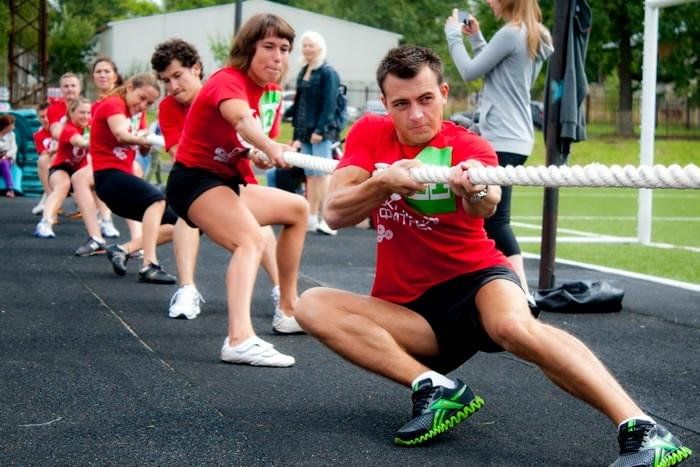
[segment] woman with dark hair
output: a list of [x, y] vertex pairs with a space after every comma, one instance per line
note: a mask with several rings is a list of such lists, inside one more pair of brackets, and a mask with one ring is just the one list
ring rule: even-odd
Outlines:
[[[76, 249], [75, 256], [88, 256], [105, 252], [105, 242], [103, 236], [109, 238], [118, 238], [120, 234], [113, 224], [111, 212], [107, 206], [94, 193], [94, 181], [91, 161], [89, 157], [87, 164], [78, 170], [72, 175], [73, 185], [73, 197], [80, 210], [88, 237], [85, 243]], [[94, 61], [91, 70], [93, 82], [98, 95], [92, 104], [91, 112], [93, 116], [99, 105], [112, 90], [123, 83], [122, 79], [117, 70], [116, 64], [108, 57], [101, 56]], [[136, 222], [136, 235], [132, 234], [132, 238], [141, 236], [139, 224]]]
[[[203, 69], [199, 55], [194, 46], [183, 40], [175, 38], [158, 44], [151, 58], [151, 66], [164, 84], [167, 96], [161, 100], [159, 107], [159, 124], [165, 140], [165, 150], [175, 159], [186, 116], [203, 85]], [[199, 315], [202, 298], [195, 285], [194, 275], [199, 244], [199, 230], [191, 228], [183, 219], [178, 219], [174, 230], [173, 244], [180, 287], [172, 297], [169, 309], [169, 317], [192, 319]], [[273, 286], [271, 294], [276, 307], [279, 303], [279, 285], [276, 255], [277, 244], [275, 234], [271, 226], [262, 227], [266, 245], [261, 262]], [[245, 182], [250, 185], [258, 184], [253, 170], [248, 170]], [[241, 197], [244, 203], [248, 203], [248, 193], [252, 191], [255, 195], [256, 189], [250, 190], [247, 186], [241, 188]]]
[[[241, 201], [240, 190], [246, 171], [250, 169], [248, 157], [259, 167], [287, 166], [281, 154], [294, 149], [272, 140], [280, 123], [282, 94], [279, 83], [287, 69], [295, 32], [288, 23], [278, 16], [270, 14], [257, 14], [249, 19], [235, 36], [229, 58], [229, 64], [212, 75], [200, 90], [187, 115], [177, 151], [175, 163], [169, 177], [167, 193], [168, 200], [180, 217], [209, 236], [212, 240], [233, 254], [226, 276], [228, 307], [228, 334], [221, 351], [221, 360], [232, 363], [263, 366], [286, 367], [295, 364], [294, 358], [280, 353], [272, 345], [256, 336], [252, 326], [250, 309], [254, 284], [265, 245], [260, 225], [281, 224], [277, 256], [280, 284], [280, 303], [273, 320], [273, 330], [283, 333], [303, 332], [293, 317], [293, 309], [298, 299], [297, 286], [298, 271], [305, 237], [308, 208], [306, 201], [300, 196], [265, 186], [250, 185], [246, 188], [257, 200], [247, 203]], [[264, 152], [269, 158], [261, 157], [258, 150]]]
[[173, 225], [178, 217], [166, 207], [165, 197], [157, 188], [133, 174], [133, 161], [135, 157], [135, 146], [149, 146], [153, 141], [152, 135], [143, 134], [138, 128], [141, 113], [145, 112], [159, 97], [160, 91], [157, 80], [152, 74], [142, 73], [132, 77], [106, 97], [99, 105], [93, 118], [90, 144], [96, 193], [113, 212], [125, 218], [141, 221], [143, 225], [143, 237], [131, 240], [123, 245], [110, 245], [106, 247], [107, 255], [117, 275], [126, 275], [126, 264], [129, 253], [143, 248], [143, 263], [138, 275], [139, 281], [152, 283], [167, 284], [175, 283], [175, 277], [164, 271], [157, 261], [156, 245], [172, 240]]
[[17, 146], [14, 132], [15, 122], [15, 117], [9, 114], [0, 116], [0, 173], [5, 183], [6, 192], [5, 197], [14, 198], [15, 196], [11, 172], [11, 168], [16, 158]]

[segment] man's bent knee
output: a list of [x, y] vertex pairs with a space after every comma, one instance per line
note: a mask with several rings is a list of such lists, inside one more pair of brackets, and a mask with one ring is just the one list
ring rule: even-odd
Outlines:
[[307, 290], [301, 295], [294, 308], [294, 314], [295, 318], [302, 328], [310, 332], [323, 320], [324, 310], [328, 310], [329, 289], [321, 287], [316, 287]]
[[522, 350], [529, 347], [534, 341], [537, 331], [537, 327], [542, 325], [530, 315], [514, 318], [512, 315], [506, 314], [503, 319], [491, 324], [490, 328], [487, 331], [492, 340], [499, 345], [505, 350], [512, 353], [518, 353]]

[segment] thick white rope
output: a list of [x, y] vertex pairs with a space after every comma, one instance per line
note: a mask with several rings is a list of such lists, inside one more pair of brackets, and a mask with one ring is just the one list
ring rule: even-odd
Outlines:
[[[473, 184], [489, 184], [505, 186], [588, 187], [668, 188], [683, 189], [700, 189], [700, 168], [693, 164], [682, 167], [676, 164], [667, 167], [662, 165], [649, 166], [615, 165], [609, 167], [595, 163], [584, 166], [510, 166], [504, 167], [496, 166], [469, 168], [469, 176]], [[312, 156], [295, 152], [284, 152], [283, 156], [286, 162], [297, 167], [331, 173], [338, 164], [336, 160]], [[411, 177], [416, 181], [423, 183], [447, 183], [451, 168], [440, 166], [424, 165], [417, 168], [410, 169]]]

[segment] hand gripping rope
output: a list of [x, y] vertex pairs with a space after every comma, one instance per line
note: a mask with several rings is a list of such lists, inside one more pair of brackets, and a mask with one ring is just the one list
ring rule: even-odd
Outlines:
[[[609, 167], [595, 163], [584, 166], [509, 166], [505, 167], [495, 166], [470, 168], [468, 173], [473, 185], [488, 184], [506, 186], [589, 187], [669, 188], [678, 189], [700, 189], [700, 168], [693, 164], [682, 167], [676, 164], [667, 167], [662, 165], [647, 166], [615, 165]], [[287, 163], [298, 167], [330, 173], [334, 170], [338, 162], [332, 159], [321, 158], [294, 152], [284, 152], [283, 157]], [[424, 165], [410, 170], [411, 178], [422, 183], [447, 183], [451, 168], [440, 166]]]

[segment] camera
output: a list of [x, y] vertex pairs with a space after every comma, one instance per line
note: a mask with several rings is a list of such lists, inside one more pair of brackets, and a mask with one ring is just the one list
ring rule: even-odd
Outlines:
[[468, 12], [463, 10], [459, 10], [458, 15], [458, 20], [465, 25], [469, 25], [471, 21], [471, 16]]

